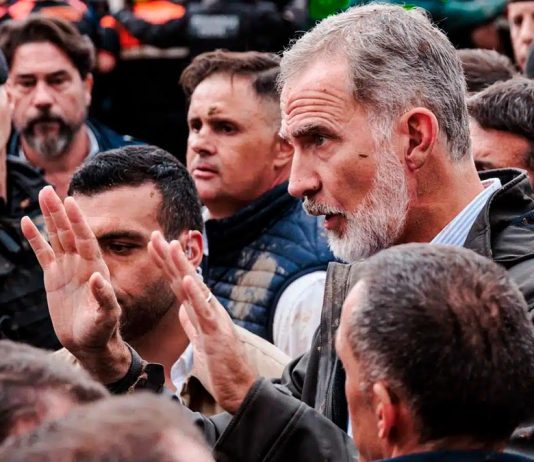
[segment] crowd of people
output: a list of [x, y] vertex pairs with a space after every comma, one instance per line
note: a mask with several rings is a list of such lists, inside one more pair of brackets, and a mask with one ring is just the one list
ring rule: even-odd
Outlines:
[[[0, 47], [0, 461], [106, 462], [269, 461], [532, 462], [534, 458], [534, 307], [534, 0], [497, 1], [340, 2], [334, 15], [325, 2], [182, 2], [151, 0], [121, 6], [75, 0], [15, 0], [1, 9]], [[151, 87], [132, 89], [141, 79]], [[469, 28], [468, 40], [457, 39]]]

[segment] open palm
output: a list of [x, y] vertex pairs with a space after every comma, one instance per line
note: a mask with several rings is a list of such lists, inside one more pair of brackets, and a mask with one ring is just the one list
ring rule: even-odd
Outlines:
[[44, 272], [44, 280], [50, 314], [56, 334], [63, 345], [73, 353], [102, 348], [106, 346], [112, 336], [117, 335], [120, 315], [120, 308], [110, 283], [109, 271], [101, 255], [96, 238], [86, 222], [74, 199], [68, 197], [63, 204], [51, 187], [46, 187], [40, 193], [39, 200], [49, 237], [50, 244], [46, 242], [30, 219], [25, 217], [22, 222], [22, 229], [32, 248]]

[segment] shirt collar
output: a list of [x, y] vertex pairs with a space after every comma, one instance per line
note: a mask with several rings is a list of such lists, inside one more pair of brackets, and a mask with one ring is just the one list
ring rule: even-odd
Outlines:
[[192, 371], [193, 367], [193, 349], [192, 344], [189, 344], [178, 360], [174, 363], [171, 369], [170, 373], [172, 382], [176, 390], [176, 395], [179, 396], [181, 392], [186, 381], [190, 375]]
[[491, 178], [482, 182], [484, 190], [477, 195], [450, 223], [444, 227], [430, 243], [437, 244], [463, 246], [472, 227], [477, 217], [495, 191], [503, 187], [499, 178]]

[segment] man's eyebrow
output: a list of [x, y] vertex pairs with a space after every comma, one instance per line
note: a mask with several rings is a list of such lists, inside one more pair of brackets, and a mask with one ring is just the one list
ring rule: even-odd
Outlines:
[[290, 133], [291, 137], [296, 139], [303, 138], [315, 135], [327, 135], [334, 136], [331, 130], [327, 127], [321, 124], [313, 123], [309, 123], [311, 124], [306, 124], [296, 128]]
[[126, 239], [147, 241], [148, 237], [141, 233], [140, 232], [123, 230], [113, 231], [107, 232], [97, 236], [97, 241], [105, 241], [119, 239]]

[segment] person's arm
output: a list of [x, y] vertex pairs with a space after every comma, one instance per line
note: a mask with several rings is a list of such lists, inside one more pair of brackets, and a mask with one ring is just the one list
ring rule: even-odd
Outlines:
[[274, 344], [292, 358], [298, 357], [309, 350], [315, 332], [320, 323], [326, 275], [326, 271], [316, 271], [299, 278], [290, 284], [283, 292], [276, 304], [272, 330]]

